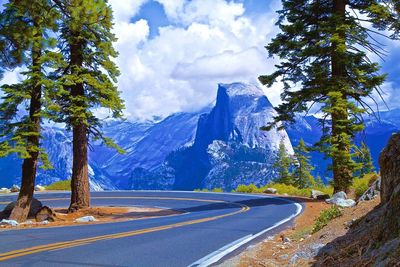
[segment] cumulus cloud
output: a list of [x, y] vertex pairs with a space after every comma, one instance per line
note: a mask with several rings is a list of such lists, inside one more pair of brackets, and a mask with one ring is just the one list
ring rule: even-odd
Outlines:
[[[159, 35], [149, 38], [149, 23], [143, 19], [134, 22], [128, 21], [121, 22], [116, 19], [115, 32], [119, 40], [115, 45], [120, 54], [117, 61], [122, 73], [119, 79], [119, 87], [126, 102], [127, 114], [133, 118], [145, 119], [157, 115], [166, 116], [174, 112], [195, 110], [213, 101], [216, 93], [217, 84], [221, 82], [225, 83], [239, 81], [256, 83], [259, 75], [271, 71], [273, 67], [273, 61], [267, 59], [267, 55], [263, 47], [274, 34], [276, 29], [273, 25], [275, 21], [274, 9], [257, 17], [246, 17], [244, 4], [232, 1], [218, 0], [194, 0], [190, 1], [176, 0], [156, 0], [164, 9], [166, 15], [171, 23], [167, 26], [159, 28]], [[269, 88], [266, 92], [272, 94], [272, 103], [277, 99], [276, 94]], [[131, 16], [138, 11], [133, 9]]]

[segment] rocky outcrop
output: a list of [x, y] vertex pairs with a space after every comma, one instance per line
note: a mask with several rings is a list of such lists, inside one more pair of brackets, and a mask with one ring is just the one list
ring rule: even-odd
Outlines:
[[[35, 198], [33, 198], [28, 216], [29, 217], [34, 217], [36, 214], [42, 207], [43, 206], [41, 202]], [[1, 216], [7, 218], [9, 217], [12, 211], [16, 204], [16, 202], [14, 201], [6, 206], [3, 211], [2, 210]]]
[[381, 195], [382, 203], [389, 203], [390, 200], [397, 197], [400, 190], [400, 134], [396, 134], [392, 136], [384, 150], [382, 152], [380, 157], [379, 162], [381, 168], [382, 184]]
[[325, 200], [330, 198], [329, 194], [324, 193], [320, 191], [312, 189], [311, 191], [310, 198], [320, 200]]
[[55, 212], [50, 208], [46, 206], [44, 206], [36, 213], [35, 218], [37, 222], [41, 222], [45, 221], [52, 222], [56, 221], [57, 217]]
[[396, 134], [391, 137], [388, 144], [381, 154], [379, 162], [381, 169], [382, 184], [381, 185], [381, 195], [382, 205], [384, 205], [385, 213], [385, 220], [381, 234], [384, 241], [394, 237], [400, 238], [400, 134]]
[[340, 207], [347, 208], [352, 207], [356, 205], [356, 203], [355, 201], [351, 199], [347, 199], [347, 196], [345, 192], [341, 191], [336, 193], [335, 193], [332, 198], [326, 200], [327, 203], [336, 205]]
[[379, 162], [381, 169], [381, 204], [362, 218], [352, 223], [349, 230], [346, 235], [338, 238], [325, 246], [320, 252], [316, 259], [315, 266], [398, 266], [400, 259], [400, 134], [394, 134], [390, 139], [385, 149], [382, 151]]
[[268, 124], [276, 116], [276, 112], [261, 88], [255, 85], [239, 83], [219, 84], [218, 89], [216, 103], [211, 112], [200, 115], [195, 140], [192, 146], [174, 155], [170, 162], [175, 169], [176, 177], [174, 189], [217, 188], [222, 188], [228, 191], [234, 189], [240, 184], [248, 184], [265, 185], [274, 175], [272, 166], [275, 159], [275, 154], [281, 141], [283, 141], [289, 153], [293, 154], [293, 149], [286, 131], [274, 129], [266, 132], [259, 129]]
[[379, 196], [380, 195], [381, 185], [381, 178], [376, 179], [371, 185], [363, 194], [358, 200], [358, 202], [363, 201], [368, 201], [373, 199]]

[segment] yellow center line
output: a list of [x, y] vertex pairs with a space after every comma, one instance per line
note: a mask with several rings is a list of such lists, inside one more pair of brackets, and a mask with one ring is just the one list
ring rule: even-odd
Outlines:
[[[179, 200], [190, 200], [202, 202], [223, 203], [233, 204], [242, 208], [236, 211], [225, 214], [199, 219], [150, 228], [118, 233], [74, 240], [54, 243], [16, 250], [0, 254], [0, 261], [4, 261], [10, 259], [28, 255], [46, 251], [51, 251], [85, 245], [98, 241], [115, 239], [134, 236], [142, 234], [155, 232], [169, 229], [191, 225], [215, 220], [241, 213], [250, 210], [249, 206], [243, 204], [227, 202], [218, 200], [207, 200], [187, 198], [175, 198], [159, 197], [155, 198], [149, 197], [115, 197], [116, 198], [152, 199]], [[94, 198], [109, 198], [114, 199], [114, 197], [96, 197]], [[60, 199], [45, 199], [48, 200], [62, 200]]]

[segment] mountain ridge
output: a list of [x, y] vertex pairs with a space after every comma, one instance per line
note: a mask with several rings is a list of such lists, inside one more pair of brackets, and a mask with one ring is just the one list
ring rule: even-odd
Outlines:
[[[242, 83], [218, 84], [216, 102], [196, 112], [180, 112], [156, 121], [135, 122], [123, 121], [106, 121], [104, 125], [104, 133], [113, 139], [127, 152], [123, 156], [97, 143], [93, 143], [89, 154], [91, 190], [134, 189], [168, 189], [191, 190], [195, 188], [208, 188], [221, 187], [227, 190], [234, 189], [239, 183], [263, 185], [275, 177], [272, 166], [280, 141], [284, 141], [289, 153], [293, 153], [292, 144], [296, 146], [302, 137], [309, 146], [317, 142], [321, 133], [317, 120], [314, 116], [298, 117], [295, 124], [280, 132], [273, 130], [269, 132], [259, 131], [260, 127], [271, 121], [276, 113], [271, 103], [260, 87]], [[71, 134], [62, 128], [46, 126], [43, 129], [43, 147], [47, 150], [55, 169], [46, 171], [38, 170], [37, 184], [48, 184], [58, 180], [68, 179], [71, 174]], [[364, 139], [371, 149], [372, 157], [376, 159], [391, 133], [400, 130], [400, 109], [381, 113], [381, 121], [378, 122], [372, 117], [366, 119], [366, 131], [358, 137], [358, 142]], [[19, 182], [20, 170], [19, 159], [14, 155], [0, 159], [0, 185], [8, 187]], [[317, 167], [313, 174], [320, 175], [327, 183], [330, 174], [326, 170], [329, 163], [320, 153], [312, 152], [312, 163]]]

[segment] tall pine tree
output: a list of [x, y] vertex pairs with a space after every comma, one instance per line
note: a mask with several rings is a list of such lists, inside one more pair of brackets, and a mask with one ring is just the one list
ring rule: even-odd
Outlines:
[[[385, 76], [379, 73], [379, 65], [370, 61], [366, 52], [372, 52], [382, 57], [382, 51], [379, 42], [375, 41], [373, 34], [386, 29], [394, 29], [398, 19], [394, 6], [395, 1], [353, 0], [282, 0], [283, 9], [278, 12], [280, 17], [277, 23], [282, 32], [278, 34], [266, 48], [271, 56], [278, 56], [281, 60], [275, 72], [269, 75], [260, 76], [259, 80], [265, 85], [270, 86], [279, 79], [284, 83], [284, 90], [281, 96], [283, 103], [276, 108], [278, 114], [273, 122], [263, 129], [268, 130], [276, 126], [278, 122], [294, 122], [296, 113], [308, 112], [311, 107], [317, 104], [325, 115], [322, 121], [324, 135], [318, 145], [332, 160], [333, 182], [335, 191], [347, 191], [352, 181], [352, 174], [356, 166], [352, 158], [352, 140], [356, 132], [361, 130], [363, 126], [360, 116], [370, 108], [365, 100], [375, 90], [380, 93], [379, 86], [384, 82]], [[397, 37], [397, 33], [393, 33], [392, 38]], [[364, 26], [369, 23], [371, 27]], [[297, 85], [298, 90], [294, 89]]]
[[276, 170], [277, 176], [274, 180], [274, 182], [279, 183], [281, 183], [289, 185], [293, 184], [292, 177], [290, 173], [291, 161], [290, 155], [288, 153], [285, 145], [283, 141], [283, 140], [279, 143], [279, 148], [277, 152], [276, 159], [273, 166]]
[[90, 137], [103, 140], [106, 144], [115, 148], [117, 147], [110, 139], [103, 136], [101, 129], [101, 122], [96, 116], [94, 109], [99, 108], [106, 108], [110, 110], [113, 117], [122, 117], [123, 102], [120, 98], [115, 84], [119, 72], [112, 59], [118, 56], [111, 43], [117, 40], [111, 32], [112, 26], [112, 11], [106, 0], [68, 0], [62, 1], [54, 0], [62, 15], [61, 31], [60, 38], [62, 42], [60, 48], [64, 56], [65, 66], [60, 72], [58, 79], [62, 89], [58, 91], [58, 102], [60, 112], [57, 116], [60, 122], [65, 122], [73, 133], [73, 161], [71, 185], [72, 194], [69, 210], [72, 212], [82, 208], [89, 207], [90, 196], [89, 191], [88, 168], [88, 145]]
[[301, 139], [298, 145], [294, 149], [295, 152], [294, 155], [295, 160], [294, 169], [292, 176], [294, 183], [298, 188], [307, 188], [315, 185], [316, 183], [311, 173], [314, 168], [310, 165], [309, 161], [310, 157], [308, 156], [309, 150], [306, 145], [303, 139]]
[[372, 173], [375, 171], [375, 168], [372, 161], [372, 157], [369, 149], [365, 143], [366, 142], [361, 142], [361, 147], [356, 149], [355, 156], [355, 162], [359, 164], [359, 168], [355, 171], [355, 176], [360, 177], [362, 178], [364, 175]]
[[49, 168], [47, 157], [40, 145], [40, 127], [43, 111], [51, 102], [48, 97], [48, 92], [52, 86], [52, 81], [48, 79], [45, 68], [52, 68], [57, 58], [57, 53], [50, 51], [56, 41], [48, 35], [57, 29], [56, 20], [58, 15], [48, 0], [11, 0], [6, 6], [1, 15], [0, 21], [1, 27], [0, 34], [1, 64], [3, 68], [12, 69], [17, 66], [21, 65], [25, 69], [22, 73], [23, 79], [20, 83], [2, 86], [3, 95], [0, 110], [1, 125], [0, 132], [1, 139], [0, 148], [0, 156], [6, 156], [12, 153], [17, 153], [23, 160], [22, 168], [21, 187], [16, 204], [9, 218], [18, 221], [25, 221], [28, 215], [34, 191], [35, 180], [38, 163], [42, 159], [42, 168]]

